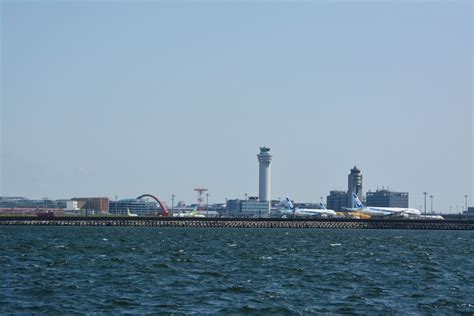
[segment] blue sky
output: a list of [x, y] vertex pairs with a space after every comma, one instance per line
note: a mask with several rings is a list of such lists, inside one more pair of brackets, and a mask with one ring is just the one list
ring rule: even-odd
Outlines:
[[2, 142], [1, 147], [1, 195], [60, 198], [92, 195], [125, 198], [151, 192], [171, 204], [171, 194], [189, 203], [196, 201], [194, 187], [209, 188], [209, 203], [258, 194], [258, 147], [268, 145], [273, 155], [272, 172], [272, 198], [289, 196], [298, 201], [316, 201], [333, 189], [346, 189], [349, 169], [356, 165], [364, 172], [364, 191], [385, 187], [410, 193], [410, 206], [422, 206], [424, 190], [434, 195], [436, 210], [464, 205], [464, 195], [473, 196], [473, 138], [472, 51], [473, 7], [469, 1], [440, 2], [419, 1], [319, 2], [173, 2], [43, 1], [31, 2], [3, 1], [1, 8], [1, 93]]

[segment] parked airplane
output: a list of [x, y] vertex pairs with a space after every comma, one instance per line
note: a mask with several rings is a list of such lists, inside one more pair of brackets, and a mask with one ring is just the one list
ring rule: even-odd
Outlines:
[[321, 201], [320, 207], [321, 205], [325, 208], [319, 209], [312, 209], [296, 208], [288, 197], [286, 197], [286, 202], [288, 209], [283, 211], [284, 213], [294, 215], [292, 216], [299, 217], [315, 217], [313, 216], [322, 217], [335, 217], [337, 213], [333, 210], [326, 209], [322, 203]]
[[[364, 219], [370, 219], [370, 215], [357, 212], [336, 212], [336, 216], [340, 218], [345, 218]], [[322, 201], [320, 203], [320, 209], [326, 210], [326, 207]]]
[[136, 217], [139, 215], [132, 213], [131, 213], [129, 208], [127, 208], [127, 215], [132, 217]]
[[343, 208], [347, 211], [352, 212], [356, 212], [370, 215], [372, 217], [383, 217], [388, 218], [386, 217], [398, 218], [396, 217], [403, 218], [421, 218], [421, 214], [420, 210], [412, 208], [387, 207], [376, 207], [364, 206], [358, 197], [354, 192], [353, 195], [353, 200], [357, 208]]
[[444, 217], [440, 215], [420, 215], [420, 219], [437, 220], [444, 220]]
[[205, 217], [207, 216], [199, 212], [197, 206], [190, 211], [179, 211], [174, 213], [173, 216], [176, 217]]

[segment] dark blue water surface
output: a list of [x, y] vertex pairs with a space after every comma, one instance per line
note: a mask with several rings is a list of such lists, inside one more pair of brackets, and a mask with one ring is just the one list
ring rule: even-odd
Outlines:
[[318, 313], [446, 313], [461, 312], [474, 313], [474, 232], [460, 231], [333, 230], [285, 229], [129, 228], [117, 227], [0, 227], [0, 313], [42, 313], [53, 314], [86, 313], [176, 313], [180, 314], [277, 313], [301, 314]]

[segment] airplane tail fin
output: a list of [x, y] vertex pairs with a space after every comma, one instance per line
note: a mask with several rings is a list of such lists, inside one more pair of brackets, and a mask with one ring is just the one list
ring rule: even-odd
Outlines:
[[289, 210], [294, 211], [295, 209], [294, 205], [293, 204], [289, 198], [287, 196], [286, 199], [286, 203]]
[[326, 208], [326, 207], [322, 201], [320, 203], [320, 209], [321, 209], [325, 210]]
[[356, 206], [356, 208], [364, 208], [364, 206], [358, 197], [354, 192], [353, 194], [353, 200]]

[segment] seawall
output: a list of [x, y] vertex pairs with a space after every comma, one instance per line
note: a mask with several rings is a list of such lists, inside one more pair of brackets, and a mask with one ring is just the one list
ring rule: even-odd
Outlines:
[[362, 220], [348, 219], [291, 219], [269, 218], [252, 219], [246, 218], [184, 218], [162, 217], [85, 217], [56, 217], [47, 219], [43, 219], [35, 217], [0, 217], [0, 226], [98, 226], [103, 227], [107, 226], [126, 227], [188, 227], [231, 228], [297, 228], [330, 229], [405, 229], [428, 230], [474, 230], [474, 220], [429, 220], [383, 219]]

